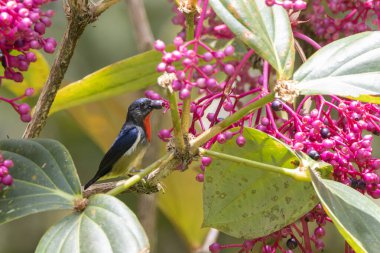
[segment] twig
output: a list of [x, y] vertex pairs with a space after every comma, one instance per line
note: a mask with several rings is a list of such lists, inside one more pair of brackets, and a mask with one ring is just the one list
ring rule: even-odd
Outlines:
[[[87, 4], [87, 0], [76, 1], [73, 0], [65, 2], [64, 10], [68, 20], [61, 46], [52, 67], [47, 80], [40, 95], [31, 121], [27, 126], [22, 138], [30, 138], [37, 137], [40, 133], [46, 122], [50, 108], [54, 100], [61, 83], [67, 70], [78, 40], [87, 25], [95, 21], [99, 15], [114, 3], [113, 1], [105, 1], [107, 2], [106, 6], [101, 4], [95, 6], [91, 4]], [[101, 10], [97, 8], [101, 6]]]
[[139, 0], [127, 0], [128, 12], [131, 21], [136, 43], [138, 48], [138, 52], [143, 52], [152, 49], [153, 47], [154, 38], [147, 17], [143, 1]]
[[[88, 198], [92, 195], [101, 193], [105, 193], [113, 189], [117, 186], [121, 184], [126, 181], [125, 179], [123, 180], [110, 182], [102, 183], [95, 184], [91, 186], [83, 192], [83, 196], [84, 198]], [[134, 192], [144, 194], [150, 194], [155, 193], [159, 191], [159, 189], [157, 185], [152, 186], [148, 184], [144, 184], [142, 183], [140, 184], [136, 184], [130, 188], [126, 191], [124, 192]]]

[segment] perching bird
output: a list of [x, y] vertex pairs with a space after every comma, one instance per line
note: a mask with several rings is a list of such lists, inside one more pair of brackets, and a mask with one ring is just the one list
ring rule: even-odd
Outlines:
[[119, 134], [114, 142], [103, 158], [99, 166], [99, 168], [95, 176], [85, 185], [84, 190], [101, 178], [103, 179], [127, 175], [133, 168], [133, 163], [137, 160], [141, 160], [151, 139], [150, 115], [153, 109], [161, 109], [163, 105], [163, 102], [158, 100], [151, 100], [147, 98], [141, 98], [136, 100], [129, 106], [126, 120]]

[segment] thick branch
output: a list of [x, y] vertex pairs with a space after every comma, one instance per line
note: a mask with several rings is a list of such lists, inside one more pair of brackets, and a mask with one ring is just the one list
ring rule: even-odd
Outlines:
[[64, 7], [68, 22], [59, 51], [52, 66], [49, 76], [44, 86], [35, 108], [33, 116], [31, 121], [28, 125], [23, 135], [23, 138], [31, 138], [39, 136], [42, 129], [45, 126], [49, 111], [66, 72], [75, 49], [78, 40], [87, 25], [95, 21], [100, 14], [117, 1], [112, 0], [102, 1], [97, 7], [90, 4], [87, 5], [88, 1], [84, 0], [77, 0], [75, 1], [68, 1]]

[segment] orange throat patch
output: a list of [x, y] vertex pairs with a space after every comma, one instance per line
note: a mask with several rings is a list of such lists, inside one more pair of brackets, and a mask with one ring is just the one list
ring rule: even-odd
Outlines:
[[148, 141], [150, 142], [151, 140], [151, 128], [150, 119], [151, 113], [149, 113], [144, 120], [144, 126]]

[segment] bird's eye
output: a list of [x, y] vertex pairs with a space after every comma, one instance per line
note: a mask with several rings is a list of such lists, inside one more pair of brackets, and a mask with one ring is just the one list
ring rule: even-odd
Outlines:
[[140, 104], [140, 109], [145, 110], [149, 107], [148, 106], [147, 104]]

